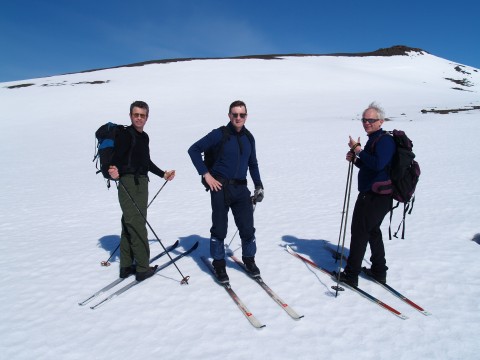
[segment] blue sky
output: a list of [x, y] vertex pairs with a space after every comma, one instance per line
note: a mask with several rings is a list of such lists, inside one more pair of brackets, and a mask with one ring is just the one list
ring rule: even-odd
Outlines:
[[437, 56], [480, 69], [479, 23], [480, 2], [476, 0], [441, 1], [435, 0], [373, 1], [343, 0], [324, 1], [318, 0], [273, 1], [267, 0], [140, 0], [134, 1], [116, 0], [4, 0], [0, 8], [0, 82], [26, 79], [121, 65], [150, 60], [192, 57], [225, 57], [246, 55], [299, 53], [322, 54], [352, 52], [366, 52], [395, 45], [404, 45], [421, 48]]

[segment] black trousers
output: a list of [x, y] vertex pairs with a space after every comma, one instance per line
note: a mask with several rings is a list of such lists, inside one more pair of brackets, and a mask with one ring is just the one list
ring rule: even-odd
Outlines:
[[238, 229], [242, 245], [242, 255], [246, 257], [254, 257], [256, 253], [256, 244], [252, 201], [250, 197], [251, 193], [246, 185], [232, 185], [224, 184], [221, 191], [211, 191], [212, 221], [210, 247], [211, 255], [214, 260], [219, 260], [224, 259], [225, 255], [224, 240], [227, 234], [228, 224], [228, 214], [231, 208], [235, 223]]
[[380, 274], [384, 273], [389, 269], [386, 265], [385, 251], [380, 227], [386, 214], [389, 212], [392, 206], [392, 198], [388, 195], [381, 195], [370, 192], [366, 193], [359, 193], [356, 201], [352, 218], [350, 251], [345, 271], [353, 276], [358, 275], [361, 271], [361, 266], [366, 250], [367, 244], [369, 244], [372, 254], [370, 260], [372, 264], [372, 271]]

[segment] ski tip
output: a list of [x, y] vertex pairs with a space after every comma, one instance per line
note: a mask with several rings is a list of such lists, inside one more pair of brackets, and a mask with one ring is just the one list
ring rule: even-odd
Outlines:
[[292, 255], [299, 257], [299, 255], [298, 255], [296, 250], [294, 250], [291, 246], [287, 244], [285, 247], [285, 250]]

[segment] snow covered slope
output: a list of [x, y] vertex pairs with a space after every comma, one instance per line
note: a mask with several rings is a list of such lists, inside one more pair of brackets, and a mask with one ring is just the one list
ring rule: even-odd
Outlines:
[[[479, 239], [480, 198], [478, 157], [480, 70], [451, 62], [423, 52], [413, 51], [403, 56], [293, 56], [241, 59], [217, 59], [156, 63], [0, 84], [2, 139], [0, 143], [1, 279], [0, 352], [8, 359], [81, 359], [120, 358], [169, 359], [394, 359], [474, 359], [478, 357], [480, 321], [479, 245], [471, 239]], [[332, 271], [337, 267], [323, 243], [337, 244], [348, 164], [344, 160], [349, 135], [366, 140], [360, 121], [362, 111], [372, 100], [382, 104], [389, 119], [383, 129], [403, 129], [411, 137], [422, 171], [413, 214], [407, 218], [406, 240], [385, 240], [390, 284], [433, 314], [427, 318], [366, 279], [359, 279], [361, 287], [410, 317], [403, 321], [348, 290], [335, 299], [332, 280], [286, 253], [285, 244]], [[223, 289], [215, 284], [199, 256], [209, 254], [210, 203], [186, 152], [189, 146], [208, 131], [227, 122], [228, 105], [239, 98], [247, 103], [249, 114], [247, 126], [255, 136], [266, 199], [255, 210], [258, 247], [257, 262], [267, 283], [304, 318], [295, 322], [231, 262], [228, 270], [234, 290], [266, 327], [257, 331], [249, 324]], [[118, 276], [118, 257], [114, 256], [111, 267], [99, 266], [119, 244], [120, 214], [115, 188], [108, 190], [93, 164], [95, 130], [106, 121], [128, 124], [129, 104], [135, 100], [148, 101], [151, 111], [146, 130], [150, 136], [152, 159], [163, 169], [177, 169], [177, 178], [166, 186], [149, 209], [149, 221], [166, 246], [180, 239], [179, 251], [200, 240], [199, 250], [177, 263], [183, 273], [191, 276], [190, 285], [180, 286], [180, 276], [173, 266], [95, 311], [77, 304]], [[151, 177], [150, 192], [153, 197], [164, 181]], [[162, 250], [155, 237], [150, 233], [152, 254]], [[231, 242], [236, 255], [241, 255], [238, 235]], [[233, 219], [226, 242], [230, 242], [235, 231]], [[399, 213], [395, 214], [393, 223], [398, 225]]]

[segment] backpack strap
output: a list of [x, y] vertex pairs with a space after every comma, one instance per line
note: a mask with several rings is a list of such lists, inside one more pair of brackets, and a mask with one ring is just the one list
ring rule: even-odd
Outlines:
[[252, 149], [252, 151], [253, 153], [255, 149], [255, 145], [254, 138], [251, 132], [245, 127], [245, 129], [244, 127], [245, 133], [250, 142]]
[[[415, 196], [413, 196], [411, 200], [411, 201], [404, 203], [404, 208], [401, 222], [398, 226], [397, 230], [393, 236], [398, 239], [397, 235], [399, 231], [401, 226], [402, 226], [402, 232], [401, 239], [404, 239], [405, 234], [406, 220], [406, 214], [410, 215], [413, 209], [414, 202], [415, 200]], [[393, 210], [399, 206], [400, 202], [397, 201], [397, 204], [393, 207], [391, 208], [390, 213], [389, 237], [389, 240], [392, 240], [391, 229], [392, 218], [393, 214]]]
[[406, 213], [407, 213], [409, 208], [409, 204], [408, 203], [404, 203], [404, 207], [402, 220], [398, 226], [397, 230], [394, 235], [395, 238], [399, 238], [398, 237], [397, 235], [399, 231], [401, 226], [402, 226], [402, 234], [401, 239], [404, 239], [405, 231], [405, 219]]
[[[396, 202], [398, 203], [390, 209], [390, 216], [389, 233], [389, 240], [392, 240], [391, 229], [392, 220], [393, 214], [393, 210], [397, 208], [399, 206], [400, 202]], [[397, 231], [398, 233], [398, 230]]]
[[[127, 127], [126, 130], [130, 133], [132, 141], [129, 151], [128, 156], [127, 169], [133, 169], [132, 164], [132, 157], [133, 149], [136, 144], [136, 138], [135, 131], [132, 127]], [[135, 185], [139, 185], [138, 175], [139, 169], [135, 169], [134, 176], [134, 181]]]
[[[215, 159], [218, 159], [220, 154], [223, 152], [223, 147], [225, 143], [232, 134], [231, 133], [227, 126], [225, 126], [225, 125], [218, 128], [222, 130], [223, 134], [220, 147], [217, 150], [216, 154]], [[252, 134], [245, 126], [244, 128], [244, 132], [247, 137], [249, 140], [252, 147], [253, 150], [254, 148], [254, 139]]]
[[390, 134], [392, 133], [385, 130], [384, 131], [383, 129], [382, 134], [381, 134], [373, 140], [371, 147], [371, 151], [374, 152], [374, 150], [376, 143], [385, 135]]
[[134, 129], [130, 127], [125, 126], [124, 125], [123, 130], [128, 132], [131, 136], [131, 144], [128, 153], [128, 158], [127, 165], [122, 167], [122, 169], [121, 169], [123, 173], [128, 172], [135, 174], [139, 170], [132, 167], [132, 159], [133, 149], [136, 144], [136, 138], [135, 131]]
[[215, 159], [216, 161], [223, 152], [224, 145], [227, 140], [228, 140], [230, 136], [230, 132], [227, 126], [220, 126], [222, 127], [218, 128], [222, 130], [222, 139], [219, 147], [217, 147], [217, 150], [215, 155]]
[[222, 138], [220, 142], [215, 145], [216, 149], [215, 150], [215, 155], [214, 157], [215, 161], [211, 164], [212, 168], [213, 166], [218, 159], [219, 159], [223, 152], [224, 145], [229, 138], [231, 134], [229, 130], [226, 126], [222, 126], [218, 128], [218, 129], [222, 131]]

